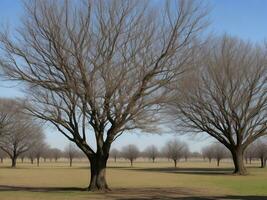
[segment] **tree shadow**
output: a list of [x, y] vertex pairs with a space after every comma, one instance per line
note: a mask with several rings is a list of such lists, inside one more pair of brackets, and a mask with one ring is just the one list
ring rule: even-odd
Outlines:
[[[85, 195], [94, 194], [94, 199], [100, 199], [125, 200], [158, 200], [162, 199], [169, 200], [217, 200], [217, 199], [224, 200], [267, 200], [267, 196], [252, 196], [254, 195], [246, 196], [233, 195], [215, 196], [204, 196], [202, 191], [198, 191], [193, 189], [183, 188], [116, 188], [109, 192], [99, 192], [93, 193], [85, 192], [88, 188], [68, 187], [32, 187], [16, 186], [0, 185], [0, 192], [8, 191], [17, 192], [17, 191], [30, 192], [84, 192]], [[196, 195], [199, 193], [200, 195]]]
[[88, 188], [71, 187], [32, 187], [20, 186], [16, 186], [0, 185], [0, 192], [7, 191], [21, 191], [38, 192], [64, 192], [68, 191], [72, 192], [79, 191], [86, 191], [87, 189]]
[[182, 168], [178, 167], [176, 168], [132, 168], [132, 170], [150, 172], [157, 172], [181, 174], [185, 174], [202, 175], [231, 175], [233, 171], [233, 169], [231, 168]]

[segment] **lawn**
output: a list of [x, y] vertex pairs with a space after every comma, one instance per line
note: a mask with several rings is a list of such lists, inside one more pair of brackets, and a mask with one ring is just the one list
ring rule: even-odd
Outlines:
[[175, 170], [172, 163], [167, 161], [160, 161], [153, 163], [146, 161], [140, 160], [134, 163], [134, 167], [129, 167], [129, 163], [125, 161], [109, 162], [107, 172], [107, 180], [113, 191], [106, 193], [92, 193], [81, 190], [88, 185], [89, 177], [88, 163], [84, 161], [75, 162], [72, 168], [68, 167], [68, 163], [62, 160], [56, 163], [52, 162], [41, 163], [40, 167], [26, 163], [18, 163], [17, 169], [12, 169], [8, 167], [9, 163], [6, 159], [5, 163], [0, 165], [0, 200], [29, 200], [33, 199], [66, 200], [70, 199], [74, 200], [87, 199], [166, 199], [267, 199], [267, 169], [260, 169], [257, 162], [247, 166], [250, 174], [246, 176], [235, 176], [231, 174], [232, 166], [231, 162], [222, 162], [220, 167], [216, 167], [215, 161], [211, 163], [200, 161], [196, 161], [180, 162]]

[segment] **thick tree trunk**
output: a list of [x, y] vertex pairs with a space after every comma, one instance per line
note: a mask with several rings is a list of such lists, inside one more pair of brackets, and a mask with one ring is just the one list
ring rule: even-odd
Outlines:
[[134, 160], [130, 159], [131, 167], [133, 167], [133, 161]]
[[263, 157], [260, 158], [261, 162], [261, 168], [265, 168], [266, 164], [265, 158]]
[[109, 190], [106, 180], [106, 165], [108, 157], [109, 156], [97, 156], [97, 155], [90, 159], [91, 176], [90, 183], [90, 184], [88, 188], [89, 191], [97, 191], [97, 190], [101, 191], [105, 191]]
[[177, 160], [174, 160], [174, 163], [176, 169], [177, 167]]
[[29, 159], [31, 160], [31, 164], [33, 164], [33, 160], [34, 162], [33, 158]]
[[217, 159], [217, 165], [219, 168], [220, 160], [220, 159]]
[[152, 160], [154, 164], [155, 161], [155, 158], [153, 156]]
[[247, 173], [246, 169], [244, 165], [243, 158], [243, 152], [245, 152], [241, 149], [237, 149], [239, 148], [235, 149], [231, 151], [234, 164], [234, 166], [235, 168], [233, 173], [239, 175], [246, 175]]
[[12, 157], [12, 159], [11, 157], [12, 163], [11, 167], [14, 168], [16, 167], [16, 160], [17, 158], [16, 157]]
[[3, 163], [3, 158], [1, 158], [1, 163]]

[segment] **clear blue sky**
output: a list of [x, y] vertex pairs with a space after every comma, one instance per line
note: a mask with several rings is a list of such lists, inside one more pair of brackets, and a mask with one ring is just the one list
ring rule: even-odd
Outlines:
[[[228, 33], [234, 36], [236, 36], [256, 42], [260, 42], [265, 39], [267, 39], [267, 0], [205, 0], [211, 4], [212, 11], [210, 15], [211, 24], [209, 30], [216, 34]], [[147, 145], [154, 144], [158, 145], [159, 147], [163, 146], [166, 141], [174, 137], [174, 134], [170, 135], [162, 134], [163, 135], [137, 134], [132, 133], [132, 134], [123, 135], [116, 141], [113, 146], [119, 148], [124, 145], [131, 143], [136, 143], [143, 150]], [[12, 28], [16, 27], [19, 23], [23, 11], [22, 6], [22, 0], [0, 0], [0, 28], [8, 22]], [[12, 85], [9, 83], [0, 81], [0, 97], [14, 97], [24, 95], [20, 91], [18, 85]], [[54, 130], [46, 129], [47, 140], [52, 146], [62, 148], [67, 144], [67, 140]], [[203, 146], [211, 141], [207, 137], [195, 138], [177, 136], [179, 139], [187, 141], [190, 145], [192, 150], [200, 150]]]

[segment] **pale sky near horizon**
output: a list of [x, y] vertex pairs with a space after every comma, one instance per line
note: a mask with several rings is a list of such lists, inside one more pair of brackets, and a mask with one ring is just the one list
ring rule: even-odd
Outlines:
[[[212, 9], [209, 17], [211, 22], [209, 29], [212, 32], [216, 34], [221, 34], [225, 33], [255, 42], [260, 42], [267, 38], [267, 0], [205, 0], [210, 4]], [[188, 143], [192, 151], [198, 151], [206, 144], [211, 142], [211, 139], [205, 135], [201, 137], [192, 138], [191, 136], [180, 136], [177, 134], [164, 134], [158, 135], [135, 133], [134, 131], [131, 133], [123, 135], [112, 145], [116, 148], [120, 148], [126, 144], [135, 143], [140, 149], [144, 149], [148, 145], [154, 144], [161, 147], [165, 144], [165, 142], [175, 137]], [[8, 22], [12, 28], [16, 27], [19, 24], [23, 9], [22, 1], [18, 0], [0, 0], [0, 23], [1, 27]], [[24, 95], [20, 90], [18, 85], [11, 84], [7, 82], [0, 81], [0, 97], [6, 97], [10, 98], [21, 97]], [[54, 130], [46, 128], [45, 130], [47, 141], [53, 147], [57, 147], [63, 149], [68, 142], [61, 134]]]

